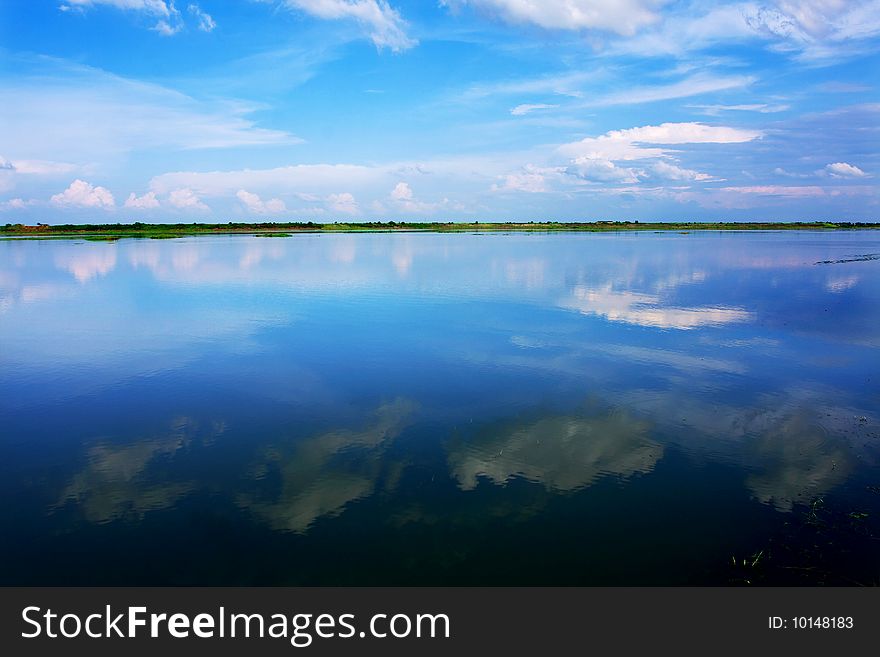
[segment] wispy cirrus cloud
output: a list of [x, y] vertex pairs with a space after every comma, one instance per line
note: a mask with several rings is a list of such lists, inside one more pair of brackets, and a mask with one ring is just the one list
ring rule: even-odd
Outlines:
[[[63, 11], [69, 11], [73, 10], [83, 12], [88, 9], [103, 6], [138, 14], [145, 16], [156, 21], [150, 29], [163, 36], [173, 36], [184, 30], [185, 22], [183, 14], [176, 6], [174, 0], [62, 0], [59, 8]], [[187, 7], [188, 12], [195, 22], [196, 29], [205, 32], [210, 32], [216, 27], [216, 23], [211, 15], [206, 12], [196, 3], [190, 3]]]
[[27, 154], [27, 160], [91, 162], [134, 151], [162, 149], [187, 150], [299, 143], [300, 139], [284, 131], [261, 128], [248, 118], [254, 105], [231, 100], [200, 100], [165, 86], [130, 79], [95, 68], [52, 59], [21, 56], [16, 59], [22, 71], [13, 77], [5, 76], [0, 87], [0, 140], [9, 157], [16, 161], [16, 154]]
[[533, 24], [545, 29], [562, 30], [584, 30], [597, 29], [624, 35], [632, 35], [640, 28], [659, 21], [661, 17], [658, 11], [668, 0], [619, 0], [613, 3], [602, 0], [544, 0], [540, 2], [517, 0], [441, 0], [441, 4], [456, 9], [469, 5], [510, 23]]
[[745, 104], [723, 105], [722, 104], [708, 105], [694, 105], [688, 106], [694, 109], [700, 110], [705, 114], [711, 116], [717, 116], [726, 112], [754, 112], [762, 114], [766, 114], [783, 112], [790, 109], [790, 105], [786, 104], [750, 103]]
[[690, 2], [671, 7], [660, 20], [642, 30], [631, 38], [618, 40], [609, 46], [607, 53], [647, 56], [681, 56], [727, 44], [756, 44], [802, 61], [819, 64], [859, 55], [874, 48], [870, 41], [880, 33], [880, 4], [875, 0], [773, 0], [765, 3], [747, 2]]
[[196, 4], [188, 4], [188, 11], [194, 18], [196, 20], [197, 28], [204, 32], [212, 32], [216, 27], [216, 23], [211, 15], [203, 10]]
[[526, 103], [518, 105], [510, 110], [510, 114], [514, 116], [523, 116], [536, 111], [551, 109], [559, 107], [558, 105], [554, 104], [535, 103], [531, 104]]
[[[378, 48], [388, 48], [396, 53], [414, 47], [418, 41], [407, 34], [407, 24], [399, 12], [385, 0], [280, 0], [280, 4], [291, 10], [304, 13], [316, 18], [326, 20], [352, 20], [362, 25], [366, 30], [369, 37]], [[275, 0], [262, 0], [270, 2]]]
[[742, 88], [750, 85], [755, 82], [756, 78], [750, 75], [716, 76], [704, 74], [699, 74], [670, 84], [635, 87], [605, 95], [586, 103], [588, 106], [629, 105], [646, 103], [690, 97]]
[[278, 214], [286, 211], [286, 204], [280, 199], [274, 198], [263, 201], [257, 194], [241, 189], [236, 194], [236, 196], [245, 208], [252, 214], [265, 215]]
[[127, 11], [140, 13], [147, 16], [157, 22], [150, 28], [163, 36], [171, 36], [183, 30], [183, 23], [181, 13], [176, 7], [173, 0], [62, 0], [60, 7], [64, 12], [72, 9], [81, 10], [98, 6], [105, 6]]

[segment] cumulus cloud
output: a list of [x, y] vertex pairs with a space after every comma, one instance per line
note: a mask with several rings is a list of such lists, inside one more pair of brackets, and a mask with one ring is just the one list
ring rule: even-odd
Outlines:
[[287, 211], [285, 204], [281, 199], [275, 198], [270, 199], [264, 202], [257, 194], [241, 189], [236, 194], [237, 197], [246, 208], [250, 212], [254, 214], [277, 214]]
[[558, 107], [558, 105], [552, 104], [520, 104], [510, 110], [510, 114], [514, 116], [522, 116], [538, 110], [550, 109]]
[[351, 193], [345, 192], [344, 193], [332, 194], [327, 197], [327, 205], [330, 210], [346, 214], [356, 215], [360, 212], [358, 204], [354, 196]]
[[618, 0], [612, 4], [604, 0], [543, 0], [539, 2], [524, 0], [441, 0], [441, 4], [454, 8], [465, 5], [470, 5], [498, 16], [507, 22], [533, 24], [546, 29], [577, 30], [596, 29], [614, 32], [623, 35], [631, 35], [641, 28], [657, 21], [659, 17], [655, 10], [664, 4], [666, 0]]
[[366, 28], [373, 43], [379, 48], [388, 48], [396, 52], [408, 49], [416, 45], [417, 41], [407, 35], [405, 22], [397, 10], [391, 7], [386, 0], [284, 0], [284, 4], [291, 9], [303, 12], [320, 19], [331, 20], [340, 20], [344, 19], [355, 20]]
[[858, 167], [844, 162], [836, 162], [826, 165], [821, 172], [835, 178], [863, 178], [868, 175]]
[[189, 188], [181, 188], [170, 192], [168, 198], [168, 202], [175, 208], [186, 210], [209, 210], [208, 206]]
[[161, 205], [156, 197], [155, 192], [148, 192], [138, 198], [135, 193], [131, 193], [124, 203], [124, 207], [135, 209], [153, 209], [157, 208]]
[[197, 4], [189, 4], [188, 9], [189, 13], [193, 15], [197, 22], [198, 29], [205, 32], [211, 32], [216, 27], [216, 23], [212, 17], [201, 9]]
[[115, 207], [115, 201], [111, 192], [106, 188], [99, 186], [95, 186], [83, 180], [75, 179], [66, 190], [51, 197], [50, 202], [58, 207], [74, 207], [111, 209]]
[[6, 201], [0, 202], [0, 210], [21, 210], [26, 208], [30, 203], [21, 198], [13, 198]]
[[419, 213], [425, 213], [434, 211], [438, 207], [436, 204], [423, 202], [416, 199], [413, 192], [408, 183], [404, 182], [399, 182], [390, 193], [389, 197], [394, 203], [398, 207], [408, 212]]
[[[435, 198], [441, 196], [441, 185], [457, 190], [461, 184], [476, 191], [484, 191], [499, 174], [510, 169], [509, 157], [464, 156], [430, 161], [376, 163], [368, 165], [332, 164], [305, 164], [265, 169], [242, 169], [226, 171], [172, 172], [153, 177], [149, 187], [161, 197], [174, 189], [188, 188], [205, 198], [234, 196], [242, 189], [265, 198], [287, 192], [308, 204], [323, 203], [328, 210], [328, 196], [338, 197], [340, 190], [344, 190], [358, 199], [359, 212], [375, 200], [381, 200], [388, 206], [401, 210], [427, 212], [443, 207], [456, 210], [455, 203], [444, 201], [422, 201], [417, 198], [419, 189], [414, 190], [412, 199], [391, 198], [391, 193], [400, 182], [417, 180], [430, 187]], [[305, 208], [293, 207], [288, 212], [305, 213]], [[379, 195], [376, 190], [386, 190]]]
[[395, 186], [390, 195], [393, 200], [398, 201], [411, 201], [413, 198], [413, 193], [407, 182], [400, 182]]

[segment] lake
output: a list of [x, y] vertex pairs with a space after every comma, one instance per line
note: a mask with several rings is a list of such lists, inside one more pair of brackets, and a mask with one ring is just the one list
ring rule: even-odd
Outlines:
[[162, 240], [8, 239], [0, 243], [0, 584], [450, 585], [879, 584], [880, 569], [880, 231], [729, 232], [674, 233], [317, 233], [275, 238], [231, 234]]

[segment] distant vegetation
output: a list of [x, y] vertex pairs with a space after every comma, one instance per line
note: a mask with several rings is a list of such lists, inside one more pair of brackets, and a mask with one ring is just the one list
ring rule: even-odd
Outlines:
[[827, 222], [662, 222], [616, 221], [574, 222], [463, 222], [388, 222], [337, 223], [288, 222], [272, 223], [235, 223], [148, 224], [144, 223], [36, 225], [8, 224], [0, 227], [0, 236], [27, 236], [32, 237], [81, 236], [93, 239], [110, 239], [124, 237], [168, 238], [192, 235], [241, 233], [267, 236], [286, 237], [299, 232], [375, 232], [418, 231], [441, 232], [506, 231], [581, 231], [588, 232], [635, 231], [756, 230], [815, 230], [880, 228], [880, 223]]

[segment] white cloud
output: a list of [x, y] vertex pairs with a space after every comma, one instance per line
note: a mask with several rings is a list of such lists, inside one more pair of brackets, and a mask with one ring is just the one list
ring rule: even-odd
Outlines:
[[597, 182], [636, 183], [644, 173], [637, 169], [618, 166], [610, 160], [599, 157], [588, 157], [577, 157], [567, 169], [567, 173], [583, 179]]
[[287, 132], [259, 128], [246, 116], [255, 109], [252, 105], [221, 99], [201, 101], [160, 85], [131, 80], [89, 67], [53, 60], [18, 57], [15, 63], [23, 69], [21, 74], [4, 80], [0, 88], [0, 141], [6, 154], [25, 153], [34, 161], [101, 162], [109, 156], [140, 150], [167, 149], [180, 150], [297, 143], [301, 141]]
[[160, 175], [152, 179], [150, 188], [162, 194], [179, 187], [189, 187], [206, 196], [221, 196], [234, 194], [240, 189], [264, 191], [278, 189], [297, 190], [310, 190], [309, 192], [297, 191], [297, 197], [308, 202], [317, 202], [324, 196], [316, 194], [317, 190], [329, 193], [344, 183], [365, 187], [380, 183], [388, 172], [386, 167], [371, 167], [360, 165], [305, 164], [265, 169], [253, 169], [207, 172], [173, 172]]
[[747, 86], [753, 83], [755, 78], [751, 76], [739, 76], [717, 77], [703, 74], [699, 74], [671, 84], [630, 88], [624, 91], [611, 94], [588, 103], [589, 106], [627, 105], [654, 102], [694, 96], [728, 90]]
[[562, 145], [558, 150], [563, 154], [575, 158], [582, 158], [616, 160], [632, 160], [665, 157], [668, 153], [668, 149], [644, 146], [641, 144], [666, 145], [676, 145], [706, 143], [741, 143], [758, 139], [763, 135], [760, 131], [721, 126], [712, 126], [695, 122], [688, 123], [666, 123], [655, 126], [643, 126], [629, 129], [610, 131], [599, 137], [589, 137], [577, 142]]
[[683, 181], [695, 181], [699, 182], [704, 181], [715, 180], [711, 175], [680, 167], [663, 161], [658, 161], [650, 167], [652, 173], [659, 177], [670, 180]]
[[586, 83], [598, 77], [601, 72], [593, 71], [574, 71], [560, 74], [523, 79], [510, 80], [488, 84], [484, 83], [473, 85], [466, 90], [461, 96], [461, 100], [470, 101], [474, 99], [498, 95], [549, 94], [579, 98], [584, 95], [581, 87]]
[[413, 198], [413, 193], [407, 182], [400, 182], [395, 187], [390, 194], [391, 198], [396, 201], [411, 201]]
[[858, 167], [844, 162], [837, 162], [826, 165], [821, 172], [835, 178], [861, 178], [868, 177], [866, 173]]
[[619, 41], [612, 46], [611, 52], [637, 54], [648, 56], [677, 55], [710, 48], [720, 43], [728, 43], [764, 41], [771, 50], [791, 54], [799, 59], [820, 62], [861, 53], [872, 49], [869, 40], [880, 33], [880, 3], [876, 0], [769, 0], [765, 2], [710, 3], [694, 3], [682, 11], [671, 13], [662, 22], [650, 27], [634, 38]]
[[216, 23], [212, 17], [201, 9], [197, 4], [190, 4], [188, 7], [188, 11], [194, 16], [197, 21], [197, 26], [199, 30], [206, 32], [211, 32], [216, 27]]
[[813, 174], [804, 174], [793, 172], [788, 171], [785, 169], [780, 167], [776, 167], [772, 172], [776, 175], [791, 178], [809, 178]]
[[379, 48], [386, 47], [396, 52], [408, 49], [416, 45], [417, 41], [406, 34], [406, 23], [398, 12], [390, 6], [386, 0], [284, 0], [284, 4], [292, 9], [300, 11], [321, 19], [329, 20], [352, 19], [365, 26], [373, 43]]
[[61, 9], [66, 10], [73, 8], [81, 10], [90, 7], [103, 5], [123, 10], [140, 12], [157, 19], [157, 23], [151, 28], [164, 36], [170, 36], [179, 32], [183, 26], [179, 10], [175, 6], [173, 0], [62, 0]]
[[879, 29], [880, 9], [877, 2], [860, 0], [776, 0], [776, 7], [754, 7], [746, 6], [744, 10], [750, 26], [757, 31], [789, 42], [789, 47], [800, 45], [807, 47], [821, 41], [837, 41], [869, 37], [877, 34]]
[[[626, 184], [636, 184], [648, 176], [674, 181], [695, 182], [705, 182], [717, 179], [708, 174], [685, 168], [668, 161], [676, 151], [666, 147], [690, 144], [723, 143], [743, 143], [762, 137], [762, 132], [722, 126], [711, 126], [700, 123], [665, 123], [657, 126], [643, 126], [629, 129], [610, 131], [598, 137], [589, 137], [577, 142], [564, 144], [557, 149], [559, 153], [570, 158], [570, 164], [564, 171], [569, 175], [586, 181]], [[622, 166], [617, 162], [626, 161], [657, 160], [646, 169]]]
[[510, 114], [516, 116], [522, 116], [538, 110], [557, 108], [559, 105], [551, 104], [520, 104], [510, 110]]
[[100, 5], [112, 6], [118, 9], [140, 11], [159, 16], [170, 17], [174, 11], [174, 3], [163, 0], [62, 0], [62, 6], [66, 5], [70, 7], [82, 8]]
[[542, 193], [547, 191], [546, 179], [544, 173], [526, 167], [525, 171], [519, 173], [509, 174], [502, 177], [504, 182], [501, 185], [493, 184], [491, 190], [495, 192], [518, 191], [529, 193]]
[[161, 196], [174, 189], [187, 187], [204, 197], [228, 197], [243, 189], [262, 196], [288, 194], [308, 203], [324, 202], [328, 195], [337, 193], [341, 189], [365, 199], [365, 203], [377, 198], [377, 190], [389, 190], [381, 196], [386, 196], [402, 180], [413, 181], [432, 186], [432, 193], [440, 193], [445, 188], [465, 186], [476, 191], [485, 189], [497, 175], [511, 169], [510, 154], [465, 156], [425, 161], [382, 162], [369, 165], [341, 164], [304, 164], [262, 169], [241, 169], [221, 171], [180, 171], [161, 174], [151, 180], [150, 189]]
[[624, 35], [631, 35], [640, 28], [655, 22], [661, 17], [654, 10], [665, 4], [665, 0], [617, 0], [611, 3], [606, 0], [543, 0], [539, 2], [532, 0], [441, 0], [441, 4], [452, 7], [469, 4], [497, 15], [504, 20], [514, 23], [529, 23], [548, 29], [574, 30], [597, 29], [609, 31]]
[[191, 189], [185, 188], [170, 191], [168, 198], [169, 203], [175, 208], [187, 210], [209, 210], [208, 206], [202, 202], [200, 198]]
[[0, 171], [4, 170], [13, 171], [19, 174], [49, 175], [56, 174], [69, 173], [77, 169], [77, 165], [64, 162], [57, 162], [46, 160], [16, 160], [14, 163], [0, 156]]
[[66, 190], [51, 197], [50, 202], [58, 207], [75, 207], [111, 209], [115, 207], [115, 201], [111, 192], [102, 186], [95, 186], [83, 180], [75, 179]]
[[344, 193], [332, 194], [327, 197], [327, 205], [330, 210], [346, 214], [354, 215], [359, 213], [360, 209], [354, 196], [351, 193], [345, 192]]
[[163, 36], [172, 36], [181, 31], [183, 26], [182, 23], [178, 23], [172, 24], [165, 20], [161, 20], [151, 29]]
[[286, 212], [287, 208], [282, 200], [277, 198], [270, 199], [264, 202], [257, 194], [241, 189], [236, 194], [237, 197], [248, 210], [250, 212], [254, 214], [276, 214]]
[[408, 183], [399, 181], [389, 195], [392, 202], [399, 208], [407, 212], [418, 213], [428, 213], [437, 209], [437, 204], [423, 202], [416, 199]]
[[720, 188], [720, 191], [740, 194], [770, 196], [776, 196], [792, 198], [807, 198], [822, 197], [826, 195], [825, 191], [822, 187], [814, 186], [786, 186], [765, 185], [761, 186], [744, 186], [726, 187]]
[[134, 193], [130, 193], [124, 204], [124, 207], [135, 209], [153, 209], [157, 208], [161, 205], [156, 197], [155, 192], [148, 192], [138, 198]]
[[12, 161], [0, 156], [0, 193], [6, 192], [15, 188], [20, 176], [57, 176], [61, 174], [68, 174], [80, 168], [70, 163], [56, 162], [45, 160], [18, 160]]
[[5, 210], [21, 210], [25, 208], [32, 203], [25, 201], [21, 198], [13, 198], [6, 201], [0, 202], [0, 209]]
[[756, 104], [718, 105], [695, 105], [689, 106], [695, 109], [701, 109], [706, 115], [716, 116], [722, 112], [735, 111], [740, 111], [764, 113], [776, 113], [788, 110], [790, 106], [786, 104], [774, 104], [758, 103]]

